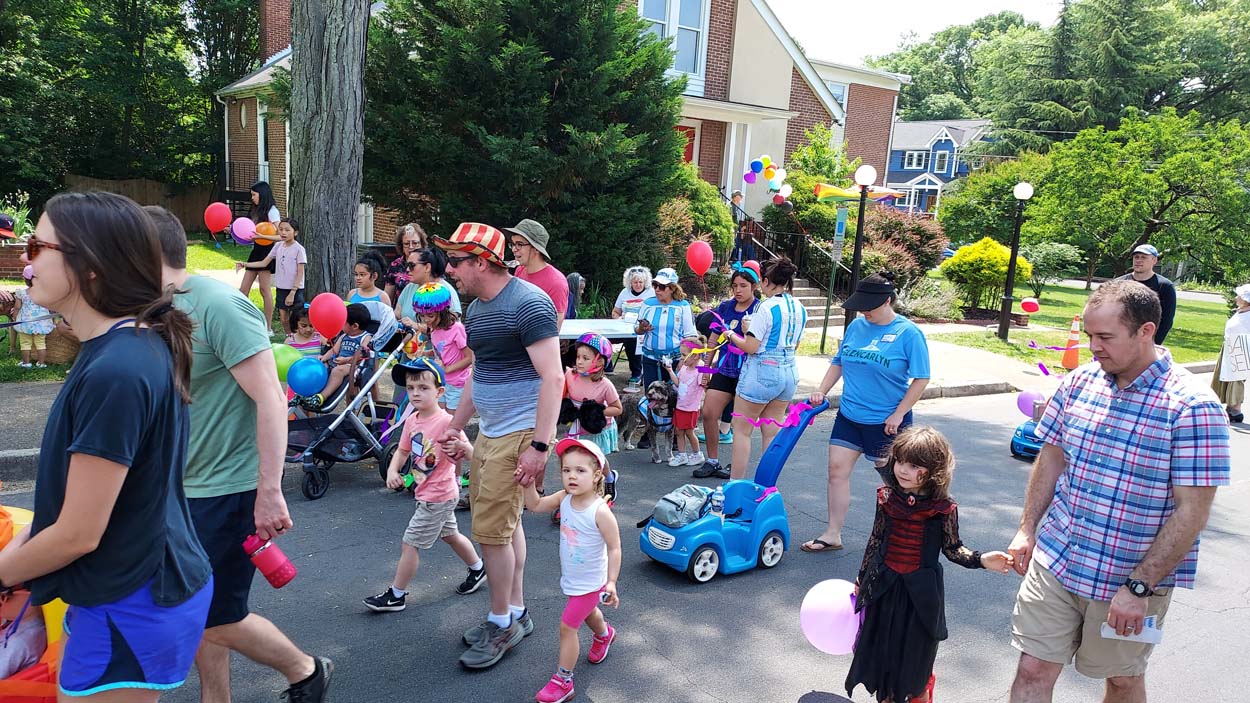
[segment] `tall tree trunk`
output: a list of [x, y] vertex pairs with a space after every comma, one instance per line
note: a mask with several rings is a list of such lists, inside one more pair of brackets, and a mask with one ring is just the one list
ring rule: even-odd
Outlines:
[[1091, 253], [1087, 261], [1086, 280], [1085, 290], [1088, 291], [1092, 290], [1092, 281], [1098, 262], [1098, 254], [1096, 253]]
[[342, 294], [349, 289], [350, 274], [355, 260], [355, 222], [361, 199], [363, 152], [364, 65], [369, 13], [369, 0], [294, 0], [292, 18], [292, 56], [290, 109], [288, 127], [290, 131], [290, 213], [299, 220], [308, 253], [306, 284], [310, 293], [331, 292]]

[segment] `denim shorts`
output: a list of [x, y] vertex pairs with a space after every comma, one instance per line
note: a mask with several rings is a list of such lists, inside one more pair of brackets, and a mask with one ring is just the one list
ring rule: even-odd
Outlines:
[[[876, 463], [886, 459], [895, 435], [886, 435], [885, 424], [866, 424], [853, 421], [840, 412], [835, 419], [829, 442], [830, 445], [840, 446], [859, 451], [869, 460]], [[914, 419], [910, 410], [904, 417], [898, 428], [900, 432], [911, 425]]]
[[462, 394], [463, 386], [458, 387], [447, 383], [444, 387], [444, 392], [442, 400], [448, 410], [457, 410]]
[[736, 395], [749, 402], [762, 405], [777, 400], [788, 402], [793, 398], [797, 388], [797, 376], [793, 352], [780, 353], [754, 354], [747, 356], [740, 374], [736, 391]]

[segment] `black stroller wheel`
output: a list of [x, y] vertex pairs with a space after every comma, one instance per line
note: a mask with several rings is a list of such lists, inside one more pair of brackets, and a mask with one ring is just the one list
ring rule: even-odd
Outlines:
[[336, 461], [332, 459], [320, 457], [314, 457], [312, 460], [313, 466], [320, 470], [327, 471], [335, 465]]
[[[378, 461], [378, 468], [381, 479], [385, 482], [390, 464], [398, 450], [399, 440], [394, 438], [384, 449], [381, 457]], [[399, 474], [402, 476], [411, 472], [412, 466], [412, 457], [400, 467]]]
[[301, 489], [304, 496], [309, 500], [315, 500], [319, 499], [325, 495], [329, 486], [329, 472], [325, 469], [318, 468], [312, 471], [306, 471], [303, 477]]

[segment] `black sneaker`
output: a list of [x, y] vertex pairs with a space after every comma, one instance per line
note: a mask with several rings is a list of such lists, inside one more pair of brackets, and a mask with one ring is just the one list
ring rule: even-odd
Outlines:
[[467, 595], [472, 593], [479, 589], [486, 580], [486, 572], [484, 567], [476, 570], [470, 568], [464, 581], [456, 587], [456, 592], [461, 595]]
[[604, 500], [608, 503], [609, 507], [612, 507], [617, 496], [617, 484], [619, 477], [617, 470], [611, 470], [604, 483]]
[[367, 598], [362, 601], [366, 607], [375, 612], [397, 612], [406, 609], [406, 595], [395, 596], [393, 590], [388, 587], [384, 592]]
[[716, 478], [725, 479], [731, 479], [731, 469], [730, 465], [724, 465], [722, 466], [718, 466], [714, 474], [713, 474]]
[[334, 667], [332, 661], [326, 657], [314, 657], [314, 672], [309, 678], [290, 686], [280, 695], [280, 699], [289, 703], [323, 703], [328, 700], [328, 693], [331, 681], [331, 677]]
[[693, 477], [702, 479], [709, 478], [717, 474], [717, 473], [720, 468], [719, 462], [711, 461], [705, 461], [701, 466], [692, 471], [692, 475]]

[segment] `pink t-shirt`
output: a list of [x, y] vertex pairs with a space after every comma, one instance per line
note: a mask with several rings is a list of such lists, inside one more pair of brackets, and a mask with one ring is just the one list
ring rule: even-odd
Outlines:
[[700, 383], [700, 374], [696, 367], [682, 366], [678, 372], [678, 386], [677, 391], [678, 397], [676, 408], [683, 411], [699, 411], [704, 395], [704, 389]]
[[424, 481], [419, 484], [415, 492], [415, 499], [430, 502], [443, 502], [459, 499], [459, 488], [456, 473], [456, 463], [446, 455], [436, 441], [447, 428], [452, 418], [446, 411], [436, 407], [426, 419], [415, 412], [408, 417], [401, 432], [400, 449], [412, 452], [413, 471], [430, 472]]
[[551, 298], [558, 315], [566, 315], [569, 299], [569, 289], [567, 279], [556, 267], [549, 264], [534, 274], [527, 273], [524, 267], [518, 267], [515, 272], [516, 277], [534, 284], [545, 292]]
[[[467, 336], [465, 327], [460, 321], [456, 321], [449, 329], [431, 329], [431, 341], [437, 353], [441, 365], [445, 368], [461, 360], [465, 357], [464, 351], [467, 346]], [[460, 370], [446, 374], [446, 383], [457, 388], [463, 388], [472, 371], [471, 365]]]
[[289, 244], [283, 243], [273, 244], [276, 264], [276, 270], [272, 284], [277, 288], [288, 290], [295, 288], [298, 281], [300, 290], [304, 288], [304, 282], [299, 280], [298, 265], [307, 263], [307, 257], [305, 248], [297, 242], [293, 241]]
[[[619, 401], [619, 395], [614, 385], [605, 378], [598, 381], [592, 381], [587, 377], [580, 376], [575, 370], [566, 371], [565, 380], [565, 394], [576, 403], [580, 404], [587, 399], [601, 404], [607, 407]], [[608, 427], [614, 424], [615, 418], [610, 417], [606, 419]], [[574, 422], [574, 427], [569, 431], [579, 430]]]

